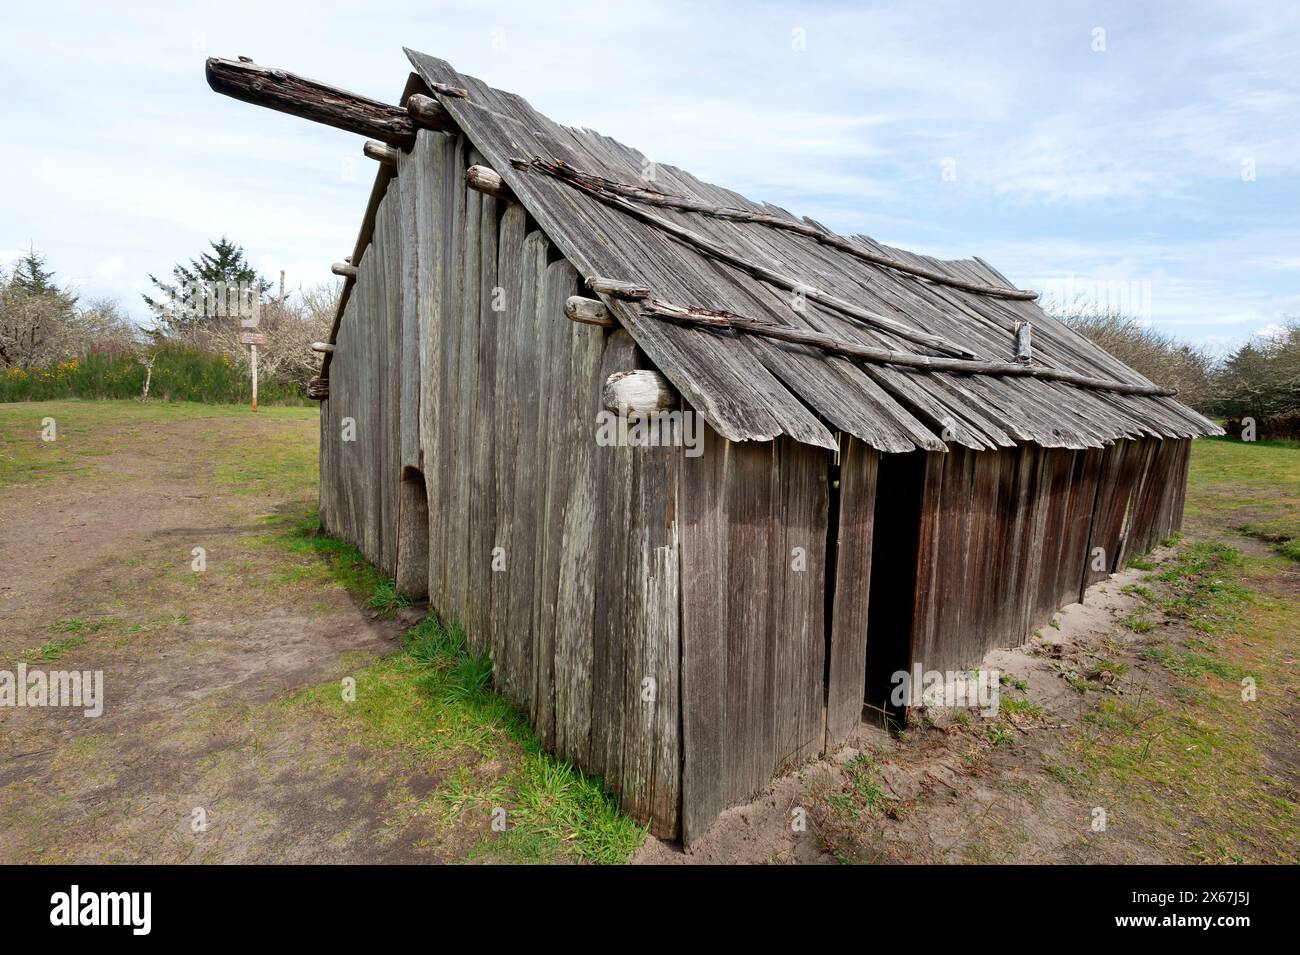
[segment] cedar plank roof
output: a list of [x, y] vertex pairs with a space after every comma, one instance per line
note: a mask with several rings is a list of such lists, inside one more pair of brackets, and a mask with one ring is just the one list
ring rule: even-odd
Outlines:
[[[942, 373], [855, 361], [810, 347], [674, 324], [644, 313], [638, 302], [601, 297], [661, 372], [718, 433], [732, 441], [768, 441], [783, 433], [808, 444], [835, 448], [834, 430], [845, 432], [882, 451], [945, 450], [947, 441], [979, 450], [1030, 442], [1046, 447], [1087, 448], [1142, 436], [1178, 439], [1222, 432], [1214, 423], [1169, 397], [1126, 395], [1027, 377]], [[592, 130], [563, 127], [535, 111], [524, 99], [458, 72], [444, 60], [406, 50], [417, 72], [473, 145], [499, 174], [551, 240], [582, 274], [631, 281], [649, 287], [656, 298], [691, 308], [720, 310], [762, 321], [815, 330], [846, 341], [903, 351], [924, 350], [899, 335], [863, 323], [810, 299], [797, 311], [788, 293], [536, 168], [517, 168], [512, 160], [559, 160], [576, 170], [623, 183], [640, 184], [646, 156]], [[869, 262], [796, 233], [753, 222], [724, 220], [692, 211], [654, 207], [653, 214], [688, 228], [741, 256], [850, 303], [943, 339], [990, 361], [1012, 360], [1017, 322], [1032, 323], [1034, 364], [1126, 383], [1150, 384], [1147, 379], [1027, 301], [962, 290]], [[801, 221], [788, 212], [700, 180], [673, 166], [656, 163], [653, 189], [705, 203]], [[980, 259], [940, 260], [884, 246], [865, 236], [852, 236], [854, 247], [971, 283], [1008, 287], [1007, 280]], [[438, 85], [465, 90], [465, 96], [444, 93]]]

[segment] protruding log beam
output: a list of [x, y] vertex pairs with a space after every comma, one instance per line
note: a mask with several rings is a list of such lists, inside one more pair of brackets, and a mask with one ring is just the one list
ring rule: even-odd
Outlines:
[[342, 277], [355, 279], [358, 273], [357, 268], [349, 263], [345, 262], [331, 264], [331, 270], [333, 274]]
[[[285, 71], [260, 66], [250, 61], [213, 58], [206, 60], [206, 78], [212, 90], [240, 100], [376, 139], [390, 145], [410, 148], [416, 136], [416, 123], [407, 109], [391, 105]], [[421, 117], [420, 124], [450, 131], [456, 126], [444, 112], [445, 119], [429, 114], [429, 118]]]
[[363, 151], [366, 156], [389, 166], [396, 167], [398, 154], [397, 148], [372, 141], [367, 141], [363, 147]]
[[329, 382], [327, 378], [315, 377], [309, 380], [307, 387], [307, 396], [313, 400], [323, 400], [329, 398]]
[[466, 184], [472, 189], [507, 202], [515, 202], [515, 198], [498, 173], [490, 168], [482, 165], [471, 165], [466, 172]]
[[587, 285], [595, 292], [617, 298], [631, 300], [639, 300], [648, 298], [651, 293], [649, 287], [638, 283], [597, 276], [587, 277]]
[[318, 341], [311, 344], [310, 348], [313, 352], [322, 353], [333, 353], [336, 347], [332, 344]]
[[573, 321], [605, 328], [612, 328], [617, 327], [618, 323], [607, 307], [598, 300], [580, 296], [571, 296], [565, 301], [565, 316]]
[[449, 114], [436, 100], [429, 96], [417, 93], [410, 96], [407, 101], [407, 110], [415, 121], [421, 126], [443, 131], [453, 131], [456, 127], [454, 121]]
[[618, 372], [609, 376], [604, 386], [602, 397], [604, 406], [607, 410], [631, 418], [646, 417], [673, 410], [678, 405], [678, 397], [667, 380], [658, 372], [650, 370], [635, 370], [627, 372]]

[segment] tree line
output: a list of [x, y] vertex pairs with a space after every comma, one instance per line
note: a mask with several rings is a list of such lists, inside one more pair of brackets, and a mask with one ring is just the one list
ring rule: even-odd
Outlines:
[[[190, 355], [190, 364], [207, 360], [221, 365], [208, 376], [193, 371], [189, 390], [203, 400], [227, 400], [219, 396], [238, 391], [248, 372], [248, 350], [239, 340], [240, 331], [253, 327], [267, 335], [267, 345], [259, 347], [259, 373], [270, 386], [301, 396], [320, 363], [309, 344], [327, 338], [337, 303], [338, 285], [301, 286], [290, 293], [258, 273], [239, 244], [222, 235], [196, 256], [176, 264], [167, 280], [149, 274], [151, 292], [142, 296], [153, 317], [149, 327], [136, 326], [116, 302], [106, 299], [83, 301], [69, 285], [60, 282], [42, 254], [32, 248], [8, 269], [0, 267], [0, 401], [58, 392], [58, 379], [77, 379], [69, 371], [87, 362], [148, 363], [162, 353]], [[1181, 400], [1204, 413], [1235, 421], [1248, 417], [1272, 422], [1289, 436], [1300, 436], [1300, 319], [1289, 317], [1269, 335], [1258, 335], [1224, 357], [1166, 334], [1119, 312], [1046, 303], [1050, 313], [1157, 384], [1177, 389]], [[105, 369], [85, 397], [125, 397], [108, 384], [135, 378]]]
[[1300, 437], [1300, 317], [1285, 317], [1277, 328], [1255, 336], [1225, 356], [1161, 332], [1132, 317], [1107, 309], [1050, 307], [1048, 311], [1064, 323], [1152, 381], [1177, 390], [1179, 400], [1205, 414], [1235, 422], [1247, 417], [1269, 422], [1260, 437]]
[[240, 342], [240, 332], [253, 329], [266, 334], [267, 345], [259, 347], [259, 371], [267, 401], [277, 395], [305, 399], [307, 381], [318, 372], [319, 356], [310, 351], [311, 342], [327, 338], [337, 302], [338, 286], [325, 284], [286, 290], [282, 274], [278, 288], [249, 263], [242, 246], [222, 235], [195, 257], [176, 264], [167, 280], [149, 274], [151, 291], [142, 296], [152, 318], [144, 327], [133, 322], [118, 303], [109, 299], [83, 300], [69, 284], [60, 282], [44, 255], [32, 248], [8, 268], [0, 266], [0, 401], [50, 397], [128, 397], [127, 388], [151, 377], [155, 394], [214, 401], [242, 400], [249, 374], [249, 349]]

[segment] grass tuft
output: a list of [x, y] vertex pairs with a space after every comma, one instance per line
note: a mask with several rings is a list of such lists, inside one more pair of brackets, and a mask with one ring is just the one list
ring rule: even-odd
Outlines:
[[[524, 717], [491, 688], [491, 660], [468, 649], [460, 627], [445, 628], [431, 616], [406, 632], [402, 651], [356, 673], [356, 702], [342, 702], [336, 683], [315, 688], [291, 699], [289, 705], [307, 706], [356, 725], [371, 743], [403, 754], [416, 767], [445, 772], [433, 793], [408, 810], [444, 825], [466, 823], [485, 831], [470, 857], [494, 861], [530, 863], [569, 859], [598, 863], [624, 863], [642, 842], [647, 831], [622, 814], [599, 780], [546, 753]], [[487, 824], [496, 809], [505, 810], [506, 830], [497, 832]]]

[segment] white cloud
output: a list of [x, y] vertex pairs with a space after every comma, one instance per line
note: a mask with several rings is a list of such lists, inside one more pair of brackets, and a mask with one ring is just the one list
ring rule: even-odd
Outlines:
[[[866, 232], [892, 244], [947, 256], [981, 255], [1016, 280], [1074, 274], [1151, 283], [1153, 323], [1203, 339], [1238, 339], [1299, 309], [1293, 223], [1299, 214], [1300, 107], [1300, 7], [1280, 2], [1184, 5], [1177, 16], [1158, 16], [1118, 1], [1087, 6], [1027, 5], [999, 10], [957, 1], [868, 9], [831, 3], [757, 4], [744, 9], [672, 3], [493, 4], [342, 3], [322, 17], [316, 4], [206, 1], [185, 6], [142, 0], [127, 7], [55, 2], [8, 11], [0, 52], [7, 121], [0, 128], [0, 243], [6, 263], [34, 241], [58, 271], [91, 294], [116, 294], [137, 313], [145, 273], [161, 273], [226, 232], [275, 278], [282, 262], [291, 284], [328, 280], [329, 264], [350, 252], [374, 171], [354, 137], [216, 96], [203, 81], [203, 57], [243, 54], [391, 102], [408, 75], [402, 45], [425, 50], [528, 100], [560, 122], [597, 128], [662, 161], [847, 232]], [[937, 165], [944, 156], [957, 159], [957, 182], [941, 183]], [[1106, 25], [1108, 52], [1090, 52], [1091, 29]], [[1255, 160], [1257, 181], [1241, 182], [1241, 159]], [[795, 28], [805, 31], [806, 51], [791, 46]], [[498, 28], [506, 49], [492, 48]]]

